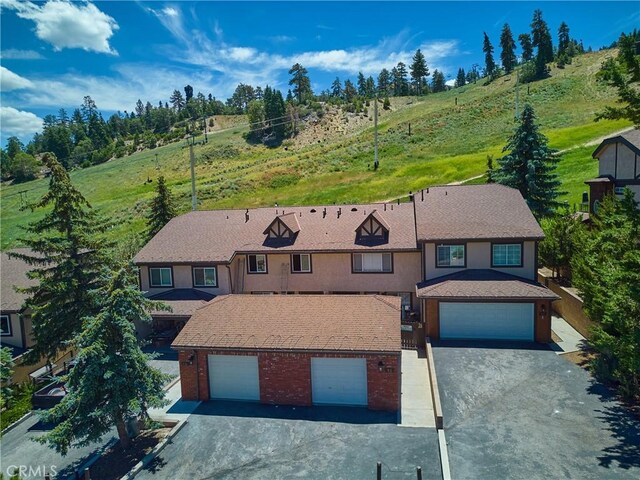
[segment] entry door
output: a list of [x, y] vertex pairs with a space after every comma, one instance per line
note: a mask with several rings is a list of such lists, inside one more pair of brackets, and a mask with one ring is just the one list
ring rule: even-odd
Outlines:
[[314, 404], [359, 405], [367, 405], [367, 383], [366, 362], [365, 358], [311, 358], [312, 386], [312, 398]]
[[208, 355], [209, 382], [210, 396], [213, 399], [224, 399], [235, 400], [256, 401], [260, 401], [259, 385], [258, 362], [258, 356]]
[[440, 322], [440, 338], [445, 339], [488, 339], [511, 340], [523, 340], [532, 341], [534, 337], [534, 303], [458, 303], [440, 302], [439, 314]]

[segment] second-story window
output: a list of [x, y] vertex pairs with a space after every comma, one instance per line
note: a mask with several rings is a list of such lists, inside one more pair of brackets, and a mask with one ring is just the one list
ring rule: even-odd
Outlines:
[[392, 260], [392, 253], [353, 253], [353, 273], [389, 273], [393, 271]]
[[248, 255], [248, 273], [267, 273], [267, 264], [266, 255], [262, 254], [257, 254], [253, 255]]
[[436, 262], [437, 260], [436, 267], [465, 267], [465, 245], [437, 245]]
[[172, 276], [172, 269], [169, 267], [155, 267], [149, 269], [150, 279], [150, 287], [173, 287]]
[[10, 316], [8, 315], [0, 315], [0, 335], [3, 336], [10, 336], [12, 335], [11, 328]]
[[217, 287], [217, 282], [216, 267], [193, 267], [193, 283], [194, 287]]
[[291, 265], [293, 273], [311, 273], [311, 254], [291, 254]]
[[522, 244], [492, 244], [492, 266], [497, 267], [522, 267]]

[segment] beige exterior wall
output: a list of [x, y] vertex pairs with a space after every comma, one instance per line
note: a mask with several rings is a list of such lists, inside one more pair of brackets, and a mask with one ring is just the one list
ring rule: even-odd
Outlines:
[[2, 344], [4, 344], [22, 348], [24, 348], [23, 340], [23, 336], [21, 324], [20, 319], [20, 314], [16, 313], [3, 313], [3, 315], [9, 315], [10, 319], [11, 329], [11, 335], [5, 336], [0, 337]]
[[[217, 278], [218, 288], [212, 288], [194, 287], [192, 277], [192, 265], [175, 265], [172, 267], [173, 271], [173, 287], [169, 288], [150, 288], [149, 270], [147, 266], [139, 266], [140, 274], [141, 290], [149, 292], [151, 294], [155, 294], [175, 288], [194, 288], [216, 295], [231, 293], [228, 270], [225, 265], [220, 264], [216, 265], [217, 273]], [[198, 264], [197, 266], [211, 266]]]
[[260, 292], [347, 292], [361, 293], [366, 292], [408, 292], [415, 293], [415, 284], [421, 280], [421, 259], [420, 252], [393, 252], [393, 273], [352, 273], [352, 259], [350, 253], [311, 253], [312, 273], [290, 273], [290, 254], [267, 254], [267, 274], [248, 274], [246, 270], [246, 255], [237, 255], [232, 264], [232, 273], [234, 281], [234, 293], [241, 293], [235, 288], [244, 285], [243, 293]]
[[[599, 161], [599, 175], [609, 175], [614, 178], [619, 179], [633, 179], [635, 175], [640, 174], [640, 158], [628, 147], [622, 143], [618, 143], [616, 153], [616, 144], [612, 144], [605, 147], [600, 154]], [[617, 154], [617, 163], [616, 161]]]
[[[503, 268], [492, 267], [491, 242], [467, 242], [465, 250], [467, 269], [491, 269], [518, 276], [529, 279], [536, 279], [535, 241], [525, 241], [523, 244], [523, 267]], [[463, 270], [465, 268], [436, 268], [436, 243], [424, 243], [425, 275], [425, 280], [428, 280]], [[457, 244], [457, 242], [451, 242], [451, 244]]]

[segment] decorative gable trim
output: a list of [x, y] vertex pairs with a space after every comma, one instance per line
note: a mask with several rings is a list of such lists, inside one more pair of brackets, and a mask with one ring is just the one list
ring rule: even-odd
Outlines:
[[368, 243], [373, 242], [377, 244], [388, 242], [389, 230], [389, 226], [387, 223], [377, 210], [373, 210], [357, 228], [356, 231], [356, 243]]
[[289, 213], [289, 214], [278, 216], [272, 222], [265, 230], [263, 234], [267, 235], [266, 241], [284, 241], [293, 242], [297, 234], [301, 229], [294, 213]]

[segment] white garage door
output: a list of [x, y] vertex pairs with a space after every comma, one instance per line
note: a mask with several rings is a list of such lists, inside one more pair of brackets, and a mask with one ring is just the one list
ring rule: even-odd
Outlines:
[[486, 339], [525, 340], [530, 341], [534, 339], [534, 303], [454, 303], [440, 302], [440, 337], [444, 339]]
[[313, 404], [367, 405], [367, 383], [366, 362], [365, 358], [311, 358], [312, 392]]
[[210, 397], [214, 399], [222, 399], [243, 400], [260, 401], [260, 396], [259, 389], [258, 356], [208, 355], [209, 383]]

